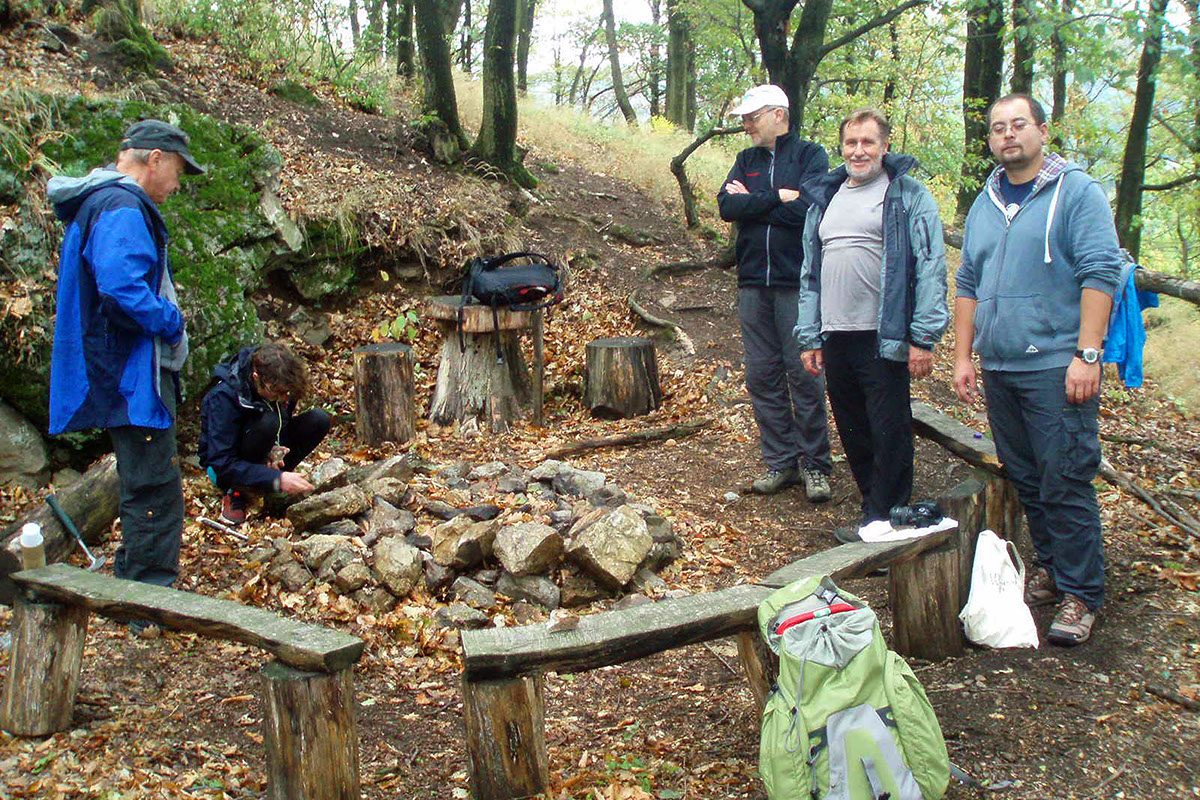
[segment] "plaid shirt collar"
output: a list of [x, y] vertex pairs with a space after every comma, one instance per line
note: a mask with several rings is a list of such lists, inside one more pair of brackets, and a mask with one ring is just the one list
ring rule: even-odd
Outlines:
[[[1031, 197], [1039, 192], [1041, 188], [1054, 180], [1066, 170], [1068, 163], [1064, 158], [1056, 153], [1046, 153], [1044, 161], [1035, 179], [1034, 184], [1029, 196]], [[1000, 176], [1006, 171], [1002, 165], [998, 165], [989, 176], [987, 184], [994, 197], [1000, 197]]]

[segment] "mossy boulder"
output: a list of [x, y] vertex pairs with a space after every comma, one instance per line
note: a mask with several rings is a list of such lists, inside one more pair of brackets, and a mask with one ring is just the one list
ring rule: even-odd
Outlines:
[[[42, 97], [39, 116], [25, 121], [38, 132], [57, 130], [66, 135], [44, 138], [40, 157], [57, 165], [61, 174], [82, 176], [94, 167], [112, 162], [123, 131], [137, 119], [156, 117], [173, 123], [190, 133], [192, 154], [209, 169], [205, 175], [184, 177], [180, 190], [160, 206], [171, 235], [169, 252], [193, 351], [183, 373], [185, 394], [193, 395], [205, 387], [213, 365], [241, 347], [261, 340], [261, 327], [248, 294], [259, 285], [277, 253], [290, 251], [261, 209], [262, 188], [277, 175], [281, 162], [279, 154], [247, 128], [226, 125], [183, 106], [155, 106], [136, 102], [116, 103]], [[43, 195], [24, 196], [14, 223], [0, 229], [0, 283], [30, 298], [30, 306], [19, 320], [7, 316], [0, 324], [0, 395], [36, 422], [45, 425], [56, 260], [63, 227], [53, 222]], [[18, 164], [5, 163], [4, 151], [0, 150], [0, 170], [14, 174], [26, 186], [37, 186]]]
[[272, 87], [269, 92], [281, 98], [305, 107], [315, 108], [322, 105], [320, 99], [309, 89], [297, 81], [290, 79], [286, 79]]
[[98, 38], [112, 43], [112, 51], [119, 59], [124, 67], [131, 72], [143, 72], [148, 74], [171, 69], [172, 63], [169, 54], [154, 38], [148, 30], [138, 19], [135, 13], [124, 3], [113, 0], [97, 7], [90, 20]]

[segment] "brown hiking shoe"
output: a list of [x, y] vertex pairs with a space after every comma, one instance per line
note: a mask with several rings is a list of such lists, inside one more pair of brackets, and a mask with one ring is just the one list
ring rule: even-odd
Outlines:
[[1055, 583], [1048, 571], [1042, 567], [1037, 567], [1027, 583], [1024, 593], [1024, 600], [1028, 606], [1033, 607], [1052, 604], [1058, 602], [1059, 592]]
[[1047, 633], [1047, 638], [1050, 642], [1063, 646], [1071, 646], [1084, 643], [1089, 640], [1096, 618], [1096, 613], [1089, 610], [1083, 601], [1075, 595], [1066, 594]]

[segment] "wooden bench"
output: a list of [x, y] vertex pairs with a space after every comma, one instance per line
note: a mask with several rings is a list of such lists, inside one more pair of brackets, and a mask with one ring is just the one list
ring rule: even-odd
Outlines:
[[269, 611], [211, 597], [95, 574], [60, 563], [10, 575], [18, 591], [14, 599], [12, 654], [0, 712], [0, 727], [18, 736], [42, 736], [70, 728], [90, 613], [119, 620], [145, 619], [172, 629], [253, 645], [276, 657], [260, 671], [264, 705], [264, 743], [267, 753], [269, 798], [355, 798], [360, 796], [358, 749], [351, 671], [363, 651], [364, 641], [342, 632], [282, 617]]
[[[527, 408], [531, 408], [532, 421], [539, 426], [543, 423], [543, 311], [524, 312], [493, 308], [473, 302], [462, 308], [461, 341], [458, 323], [461, 297], [437, 296], [425, 299], [422, 313], [437, 324], [443, 338], [436, 385], [428, 416], [433, 422], [444, 425], [476, 418], [495, 432], [501, 432]], [[534, 365], [532, 376], [520, 349], [519, 336], [521, 331], [531, 331]]]

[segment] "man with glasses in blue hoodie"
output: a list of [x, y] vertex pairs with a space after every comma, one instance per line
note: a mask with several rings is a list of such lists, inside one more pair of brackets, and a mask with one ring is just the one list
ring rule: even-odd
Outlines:
[[[187, 355], [187, 336], [175, 293], [167, 252], [168, 232], [158, 208], [179, 186], [180, 175], [204, 173], [189, 152], [189, 137], [181, 129], [159, 120], [144, 120], [129, 127], [121, 141], [116, 163], [93, 171], [84, 178], [54, 177], [46, 188], [57, 215], [65, 224], [57, 286], [57, 306], [50, 380], [50, 434], [94, 428], [109, 430], [119, 472], [122, 542], [115, 559], [115, 576], [169, 587], [177, 577], [184, 511], [174, 421], [179, 394], [178, 373]], [[130, 624], [135, 632], [146, 624]]]
[[1043, 108], [1029, 95], [1011, 94], [997, 100], [988, 111], [988, 144], [998, 163], [968, 214], [957, 281], [954, 389], [962, 401], [971, 402], [978, 396], [972, 352], [979, 354], [990, 425], [1000, 457], [1024, 507], [1038, 561], [1024, 594], [1029, 605], [1060, 604], [1046, 637], [1060, 646], [1087, 642], [1104, 598], [1104, 569], [1099, 511], [1093, 486], [1101, 456], [1097, 421], [1103, 340], [1123, 264], [1110, 208], [1102, 188], [1080, 167], [1044, 150], [1049, 135]]

